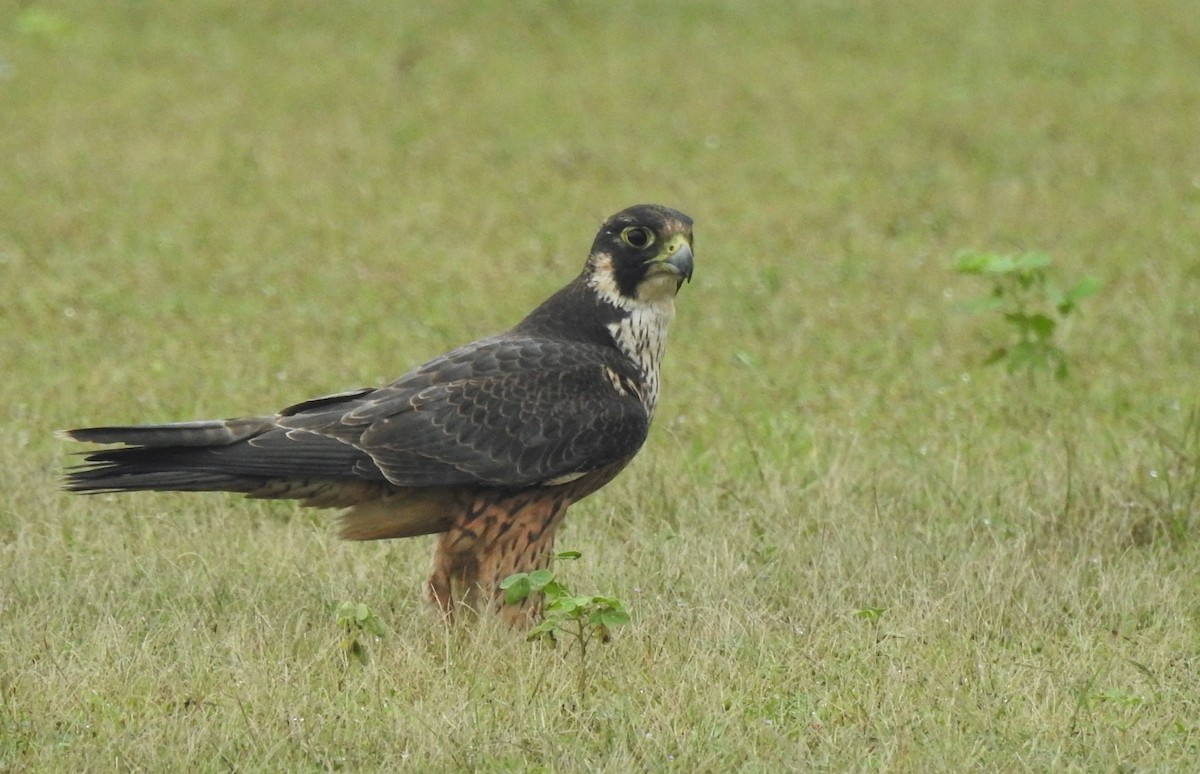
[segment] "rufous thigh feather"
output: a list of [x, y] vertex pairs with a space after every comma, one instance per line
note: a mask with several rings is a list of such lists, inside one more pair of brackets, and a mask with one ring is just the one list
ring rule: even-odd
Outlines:
[[531, 598], [521, 605], [505, 605], [499, 585], [509, 575], [545, 568], [551, 564], [555, 533], [570, 502], [566, 492], [551, 493], [542, 489], [509, 494], [482, 491], [471, 497], [457, 513], [449, 530], [440, 535], [428, 584], [429, 599], [450, 617], [461, 606], [480, 612], [491, 606], [513, 625], [526, 624], [540, 613], [541, 600]]

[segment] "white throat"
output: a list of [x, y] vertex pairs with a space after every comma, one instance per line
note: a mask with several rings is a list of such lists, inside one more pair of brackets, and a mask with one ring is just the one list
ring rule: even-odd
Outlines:
[[651, 419], [656, 407], [660, 381], [660, 365], [665, 349], [668, 330], [675, 313], [674, 297], [678, 287], [676, 278], [666, 274], [643, 281], [636, 298], [631, 298], [620, 293], [611, 272], [602, 269], [590, 275], [588, 282], [600, 298], [625, 312], [624, 318], [607, 326], [616, 346], [640, 368], [644, 387], [641, 399]]
[[629, 311], [629, 315], [617, 322], [611, 323], [608, 327], [618, 348], [640, 367], [645, 385], [642, 400], [650, 417], [654, 416], [660, 384], [660, 365], [664, 353], [669, 325], [674, 316], [674, 300], [670, 299], [650, 303], [638, 302]]

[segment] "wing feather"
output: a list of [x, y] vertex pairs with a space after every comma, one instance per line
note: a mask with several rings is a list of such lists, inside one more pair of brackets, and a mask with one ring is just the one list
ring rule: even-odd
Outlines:
[[290, 438], [298, 429], [325, 438], [335, 438], [365, 454], [391, 483], [401, 487], [479, 484], [518, 488], [570, 474], [589, 471], [632, 456], [645, 440], [650, 420], [640, 401], [615, 389], [605, 370], [629, 371], [629, 365], [602, 347], [566, 341], [509, 337], [489, 338], [441, 357], [386, 387], [367, 393], [351, 393], [341, 402], [312, 401], [310, 407], [285, 411], [277, 421]]

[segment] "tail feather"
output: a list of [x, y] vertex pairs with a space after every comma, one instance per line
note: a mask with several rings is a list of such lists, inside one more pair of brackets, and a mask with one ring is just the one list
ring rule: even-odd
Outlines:
[[66, 470], [64, 489], [78, 493], [106, 493], [128, 491], [228, 491], [251, 494], [264, 485], [265, 477], [247, 465], [248, 455], [236, 454], [239, 445], [276, 427], [271, 417], [213, 420], [144, 425], [79, 428], [61, 432], [60, 436], [83, 442], [124, 445], [86, 454], [83, 463]]
[[85, 453], [82, 463], [66, 469], [63, 485], [67, 491], [88, 494], [146, 491], [227, 491], [264, 499], [294, 499], [313, 507], [349, 508], [343, 515], [341, 537], [351, 540], [376, 540], [443, 532], [450, 527], [452, 515], [462, 507], [456, 490], [440, 487], [401, 489], [387, 480], [365, 452], [340, 440], [309, 431], [279, 427], [271, 417], [148, 425], [82, 428], [63, 431], [60, 435], [77, 441], [120, 445]]
[[252, 437], [272, 428], [274, 424], [270, 417], [257, 417], [228, 420], [209, 420], [150, 425], [116, 426], [72, 429], [60, 432], [60, 436], [83, 442], [149, 447], [180, 446], [204, 446], [227, 445]]
[[[173, 446], [138, 445], [100, 451], [88, 454], [83, 463], [67, 469], [64, 484], [66, 490], [78, 493], [106, 493], [126, 491], [225, 491], [249, 493], [262, 486], [262, 479], [220, 469], [206, 453], [208, 447], [199, 445], [192, 439], [192, 443]], [[128, 428], [134, 432], [125, 435], [118, 433], [124, 428], [98, 428], [97, 436], [87, 437], [89, 433], [72, 431], [70, 436], [79, 440], [91, 440], [95, 437], [118, 438], [127, 443], [134, 443], [133, 439], [145, 440], [149, 435], [140, 428]], [[164, 433], [164, 428], [158, 427], [150, 432]]]
[[364, 451], [342, 441], [311, 431], [280, 428], [272, 418], [201, 421], [154, 425], [84, 428], [65, 431], [61, 435], [79, 441], [122, 445], [86, 453], [82, 463], [66, 469], [63, 487], [75, 493], [105, 493], [143, 491], [229, 491], [257, 498], [298, 500], [318, 507], [344, 507], [370, 501], [396, 492]]
[[263, 485], [260, 480], [224, 474], [200, 471], [160, 471], [140, 473], [112, 472], [108, 469], [81, 468], [68, 470], [63, 488], [73, 493], [92, 494], [143, 491], [177, 491], [181, 492], [210, 491], [222, 491], [249, 494]]

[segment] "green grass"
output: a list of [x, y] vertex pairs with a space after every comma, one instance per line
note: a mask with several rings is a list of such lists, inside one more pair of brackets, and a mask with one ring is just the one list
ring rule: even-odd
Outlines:
[[[1200, 143], [1200, 21], [1192, 2], [764, 3], [383, 3], [0, 3], [0, 509], [0, 770], [597, 770], [1166, 771], [1193, 768], [1200, 752]], [[56, 490], [68, 449], [51, 434], [59, 427], [261, 413], [320, 393], [381, 382], [454, 345], [505, 327], [576, 273], [600, 219], [640, 200], [674, 205], [696, 218], [697, 273], [680, 297], [658, 419], [642, 456], [609, 488], [573, 509], [558, 543], [584, 555], [560, 568], [573, 589], [622, 598], [634, 616], [610, 644], [591, 649], [591, 695], [580, 701], [571, 651], [547, 649], [485, 624], [444, 630], [418, 599], [432, 543], [340, 544], [329, 514], [217, 495], [68, 496]], [[1001, 323], [960, 310], [987, 288], [953, 269], [962, 250], [1049, 253], [1062, 284], [1095, 275], [1105, 287], [1054, 333], [1072, 368], [1063, 384], [980, 365], [1006, 333]], [[336, 608], [345, 600], [366, 603], [389, 628], [383, 640], [365, 639], [370, 662], [346, 668]]]

